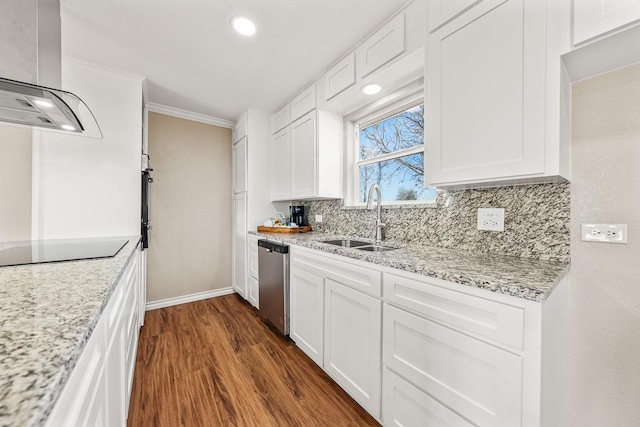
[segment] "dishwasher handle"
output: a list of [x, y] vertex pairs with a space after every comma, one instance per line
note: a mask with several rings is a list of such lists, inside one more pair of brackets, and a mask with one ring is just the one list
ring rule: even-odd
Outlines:
[[272, 253], [289, 254], [289, 246], [287, 245], [277, 243], [269, 241], [265, 239], [260, 239], [262, 240], [258, 240], [258, 246], [266, 249], [266, 253]]

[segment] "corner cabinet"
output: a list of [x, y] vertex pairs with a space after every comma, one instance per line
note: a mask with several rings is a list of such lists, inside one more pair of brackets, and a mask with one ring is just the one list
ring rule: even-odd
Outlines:
[[[428, 125], [425, 130], [425, 185], [440, 187], [470, 187], [519, 181], [539, 182], [569, 179], [569, 88], [559, 55], [570, 48], [569, 23], [570, 3], [566, 0], [542, 3], [532, 0], [484, 0], [479, 2], [463, 2], [468, 9], [429, 35], [427, 45], [426, 79], [428, 83], [426, 97], [426, 114]], [[450, 10], [431, 25], [437, 25], [458, 11]], [[557, 14], [568, 19], [555, 19]]]
[[567, 317], [568, 279], [563, 280], [543, 304], [310, 249], [291, 246], [291, 337], [298, 347], [323, 369], [370, 414], [384, 425], [419, 427], [427, 425], [513, 427], [563, 426], [567, 424]]

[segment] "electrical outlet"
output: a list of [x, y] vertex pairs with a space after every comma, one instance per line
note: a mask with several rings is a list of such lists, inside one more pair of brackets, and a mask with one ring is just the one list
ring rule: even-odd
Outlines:
[[323, 222], [323, 218], [322, 215], [315, 215], [315, 222], [317, 223], [321, 223]]
[[477, 225], [477, 230], [497, 231], [504, 232], [504, 218], [505, 212], [504, 208], [478, 208]]
[[581, 224], [581, 233], [583, 241], [605, 243], [627, 244], [627, 238], [628, 230], [626, 224]]

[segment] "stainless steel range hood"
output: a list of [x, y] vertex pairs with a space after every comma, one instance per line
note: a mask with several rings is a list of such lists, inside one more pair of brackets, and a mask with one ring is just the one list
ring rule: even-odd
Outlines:
[[102, 139], [102, 133], [91, 111], [78, 96], [60, 89], [61, 85], [61, 25], [59, 0], [2, 0], [2, 12], [0, 16], [0, 102], [0, 121]]

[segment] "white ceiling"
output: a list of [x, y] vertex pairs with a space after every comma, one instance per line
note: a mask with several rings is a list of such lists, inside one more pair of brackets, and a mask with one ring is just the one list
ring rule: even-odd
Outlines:
[[[379, 25], [389, 16], [405, 4], [405, 0], [99, 0], [61, 0], [63, 54], [72, 56], [146, 77], [149, 81], [149, 97], [152, 102], [233, 121], [247, 106], [271, 111], [282, 104]], [[230, 28], [229, 19], [236, 14], [242, 14], [254, 20], [258, 29], [255, 36], [248, 38], [237, 35]]]

